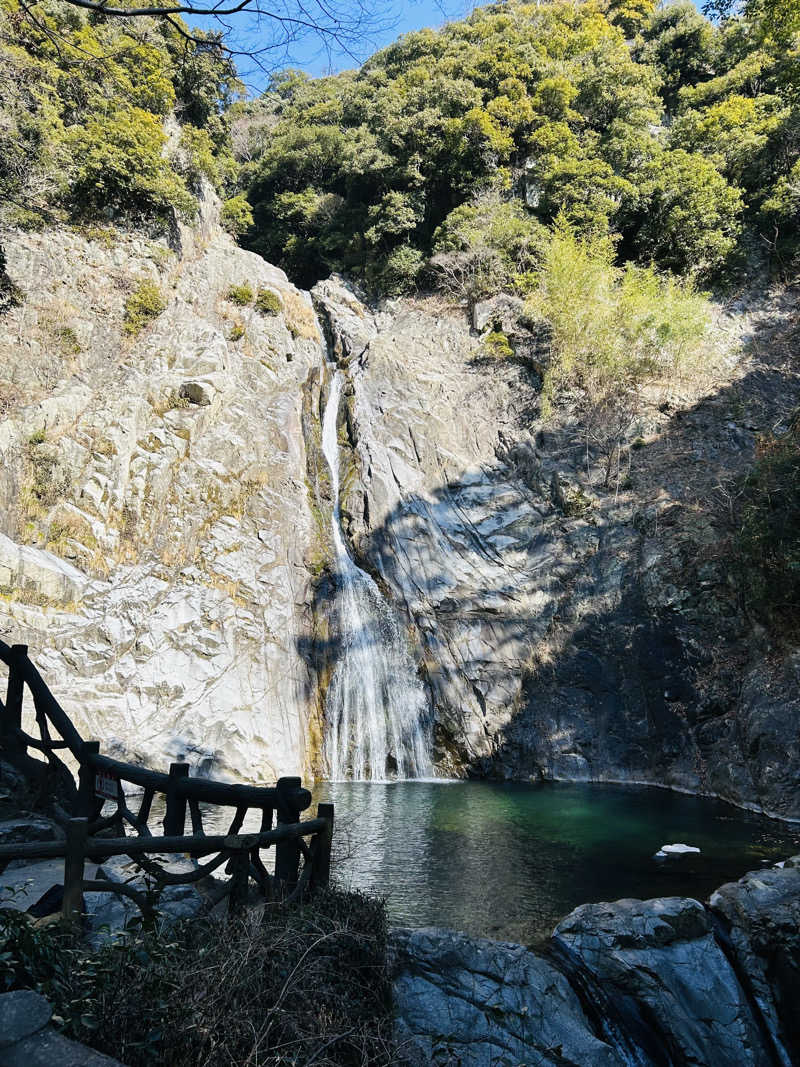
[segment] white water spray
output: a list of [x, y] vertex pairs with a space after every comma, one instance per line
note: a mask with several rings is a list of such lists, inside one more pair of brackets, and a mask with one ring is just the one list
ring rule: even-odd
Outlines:
[[327, 733], [325, 751], [331, 780], [383, 780], [391, 772], [399, 778], [419, 778], [432, 774], [425, 718], [427, 703], [399, 622], [372, 578], [358, 567], [351, 558], [341, 533], [339, 501], [339, 452], [337, 434], [337, 418], [343, 378], [338, 370], [333, 379], [323, 419], [322, 449], [330, 469], [333, 500], [332, 533], [336, 556], [338, 586], [335, 615], [339, 643], [338, 656], [326, 698]]

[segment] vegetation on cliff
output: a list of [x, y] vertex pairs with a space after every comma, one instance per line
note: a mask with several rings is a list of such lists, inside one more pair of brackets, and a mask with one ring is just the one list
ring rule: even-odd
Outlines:
[[[114, 21], [59, 3], [23, 5], [17, 0], [0, 0], [0, 223], [30, 227], [68, 218], [160, 216], [174, 209], [190, 217], [196, 206], [194, 191], [201, 175], [205, 175], [225, 194], [235, 174], [226, 110], [237, 85], [234, 68], [214, 38], [186, 41], [179, 24], [148, 18]], [[171, 130], [164, 120], [176, 115], [180, 122]]]

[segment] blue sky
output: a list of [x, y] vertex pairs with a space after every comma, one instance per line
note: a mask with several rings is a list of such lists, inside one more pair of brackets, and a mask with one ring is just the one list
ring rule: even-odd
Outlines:
[[[479, 5], [468, 0], [393, 0], [379, 4], [371, 0], [271, 0], [270, 9], [297, 13], [299, 8], [312, 14], [321, 10], [341, 12], [345, 20], [356, 17], [359, 9], [365, 12], [371, 31], [356, 35], [358, 39], [347, 48], [341, 48], [328, 41], [327, 49], [313, 32], [302, 35], [286, 49], [282, 47], [267, 53], [258, 65], [244, 54], [237, 58], [237, 67], [250, 93], [257, 93], [263, 89], [268, 77], [268, 71], [296, 67], [316, 76], [356, 67], [376, 51], [395, 40], [402, 34], [424, 27], [440, 27], [447, 21], [462, 18]], [[268, 41], [271, 23], [265, 19], [260, 26], [254, 16], [242, 14], [231, 17], [228, 44], [246, 53]], [[194, 24], [219, 29], [218, 25], [204, 19], [193, 19]], [[694, 0], [696, 6], [700, 7], [699, 0]]]
[[[447, 21], [464, 17], [477, 5], [465, 0], [399, 0], [378, 5], [370, 0], [338, 0], [338, 7], [347, 17], [356, 17], [360, 5], [366, 13], [367, 32], [348, 48], [341, 48], [329, 41], [327, 49], [313, 33], [300, 37], [285, 50], [281, 48], [264, 56], [261, 69], [244, 55], [236, 58], [237, 66], [250, 92], [259, 92], [268, 78], [264, 68], [281, 69], [289, 66], [300, 68], [315, 76], [356, 67], [377, 50], [389, 44], [402, 34], [424, 27], [440, 27]], [[244, 53], [269, 41], [269, 22], [259, 25], [254, 17], [241, 14], [229, 18], [228, 44]], [[211, 29], [220, 29], [219, 25], [207, 19], [194, 18], [186, 21]], [[286, 11], [296, 7], [291, 0], [282, 0], [274, 7]], [[319, 0], [301, 1], [306, 9], [313, 12]], [[328, 11], [335, 6], [325, 2]]]

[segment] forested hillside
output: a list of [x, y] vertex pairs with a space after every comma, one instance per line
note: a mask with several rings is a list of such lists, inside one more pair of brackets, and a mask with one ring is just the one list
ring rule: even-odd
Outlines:
[[617, 256], [712, 282], [752, 260], [754, 250], [771, 252], [774, 265], [785, 264], [796, 233], [800, 193], [800, 60], [786, 14], [766, 17], [758, 5], [715, 26], [686, 1], [654, 10], [650, 2], [603, 4], [592, 1], [583, 4], [511, 2], [480, 8], [468, 20], [408, 35], [373, 57], [359, 70], [315, 81], [298, 72], [279, 74], [259, 101], [241, 106], [236, 140], [257, 221], [247, 235], [247, 244], [283, 266], [303, 285], [337, 270], [358, 276], [379, 292], [396, 293], [458, 277], [468, 290], [529, 289], [546, 240], [541, 228], [560, 215], [580, 234], [614, 239]]
[[0, 225], [36, 229], [58, 222], [120, 221], [148, 223], [168, 219], [172, 210], [190, 218], [196, 207], [195, 192], [201, 175], [206, 175], [223, 195], [233, 182], [236, 166], [231, 153], [226, 109], [237, 83], [234, 68], [214, 38], [191, 43], [182, 34], [180, 24], [147, 18], [112, 20], [60, 3], [24, 5], [15, 0], [2, 0], [0, 7]]

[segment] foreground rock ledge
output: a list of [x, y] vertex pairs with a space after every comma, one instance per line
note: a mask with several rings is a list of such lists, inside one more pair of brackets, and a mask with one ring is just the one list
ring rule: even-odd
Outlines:
[[419, 1065], [459, 1064], [463, 1067], [532, 1067], [542, 1064], [577, 1065], [712, 1065], [716, 1067], [790, 1067], [800, 1061], [800, 855], [781, 866], [754, 872], [720, 888], [706, 905], [686, 897], [583, 905], [561, 921], [542, 955], [518, 945], [482, 940], [444, 929], [396, 930], [392, 936], [396, 1033], [412, 1063]]

